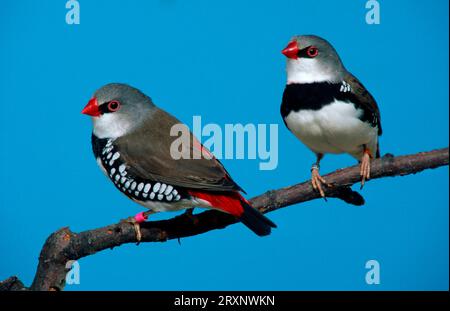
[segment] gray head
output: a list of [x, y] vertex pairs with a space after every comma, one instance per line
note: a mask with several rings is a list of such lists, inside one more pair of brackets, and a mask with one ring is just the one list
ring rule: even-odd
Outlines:
[[119, 83], [112, 83], [104, 86], [97, 90], [82, 112], [93, 117], [93, 131], [96, 136], [100, 138], [116, 138], [121, 136], [130, 132], [151, 114], [155, 106], [150, 98], [137, 89], [128, 85]]
[[324, 39], [313, 35], [299, 35], [292, 38], [288, 45], [282, 52], [287, 58], [287, 65], [286, 67], [288, 84], [295, 83], [332, 82], [340, 82], [345, 74], [346, 70], [342, 63], [340, 58], [336, 51], [330, 43]]

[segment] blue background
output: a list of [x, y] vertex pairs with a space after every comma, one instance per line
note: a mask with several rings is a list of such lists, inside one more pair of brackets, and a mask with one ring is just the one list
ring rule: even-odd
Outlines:
[[[201, 115], [203, 123], [279, 123], [279, 165], [275, 171], [258, 171], [258, 160], [223, 160], [225, 166], [251, 196], [308, 179], [314, 156], [284, 126], [278, 111], [285, 82], [285, 60], [280, 51], [294, 34], [317, 34], [332, 42], [349, 70], [362, 80], [380, 104], [384, 131], [381, 141], [381, 153], [406, 154], [448, 146], [448, 134], [448, 1], [381, 1], [381, 25], [365, 24], [365, 1], [150, 1], [81, 1], [81, 25], [65, 24], [65, 1], [2, 1], [0, 17], [0, 129], [1, 141], [0, 220], [0, 279], [17, 274], [28, 286], [32, 281], [41, 247], [50, 233], [64, 226], [80, 231], [102, 226], [139, 212], [142, 208], [119, 193], [100, 171], [92, 155], [90, 142], [91, 120], [79, 113], [94, 91], [105, 83], [119, 81], [136, 86], [152, 97], [156, 103], [191, 126], [193, 115]], [[389, 178], [369, 182], [363, 191], [367, 204], [362, 207], [354, 207], [337, 200], [318, 200], [284, 208], [269, 215], [279, 226], [270, 237], [258, 238], [240, 224], [198, 236], [161, 243], [122, 246], [81, 260], [81, 285], [66, 286], [68, 290], [114, 289], [157, 290], [231, 289], [246, 290], [448, 290], [449, 264], [448, 166], [405, 177]], [[321, 172], [326, 173], [356, 163], [348, 155], [325, 157]], [[365, 262], [372, 258], [381, 264], [381, 285], [365, 284]], [[153, 219], [173, 217], [167, 213]]]

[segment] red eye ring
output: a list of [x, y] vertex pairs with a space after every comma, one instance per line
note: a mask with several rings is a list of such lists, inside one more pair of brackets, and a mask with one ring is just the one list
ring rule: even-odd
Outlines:
[[319, 52], [318, 48], [314, 46], [309, 46], [311, 47], [308, 47], [307, 51], [307, 55], [312, 58], [316, 57], [319, 53]]
[[110, 112], [114, 112], [120, 109], [121, 105], [119, 101], [113, 100], [108, 103], [108, 109]]

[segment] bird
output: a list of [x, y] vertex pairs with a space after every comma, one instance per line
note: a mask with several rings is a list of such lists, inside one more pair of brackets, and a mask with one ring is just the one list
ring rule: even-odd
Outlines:
[[[93, 128], [91, 137], [92, 149], [98, 165], [118, 190], [135, 202], [147, 208], [146, 212], [141, 212], [132, 217], [127, 218], [126, 221], [132, 223], [136, 232], [137, 242], [141, 240], [140, 224], [148, 219], [148, 216], [157, 212], [185, 210], [192, 216], [192, 208], [197, 207], [208, 208], [231, 214], [259, 236], [267, 236], [276, 225], [254, 207], [239, 193], [244, 191], [231, 177], [219, 160], [195, 138], [188, 128], [177, 119], [154, 104], [152, 99], [138, 89], [123, 83], [111, 83], [103, 86], [97, 90], [81, 112], [92, 117]], [[184, 149], [192, 155], [196, 152], [204, 156], [190, 157], [174, 157], [171, 148], [174, 138], [170, 129], [181, 125], [189, 134], [190, 144]]]
[[319, 174], [320, 162], [325, 154], [337, 154], [346, 153], [358, 160], [360, 164], [361, 190], [370, 176], [370, 164], [373, 158], [380, 158], [379, 138], [382, 134], [380, 111], [374, 98], [359, 80], [346, 69], [336, 50], [327, 40], [315, 35], [297, 35], [292, 38], [288, 44], [282, 51], [287, 60], [286, 66], [287, 82], [283, 93], [280, 112], [284, 122], [288, 129], [316, 155], [316, 160], [311, 167], [311, 181], [313, 189], [319, 192], [321, 197], [326, 198], [324, 187], [333, 187]]

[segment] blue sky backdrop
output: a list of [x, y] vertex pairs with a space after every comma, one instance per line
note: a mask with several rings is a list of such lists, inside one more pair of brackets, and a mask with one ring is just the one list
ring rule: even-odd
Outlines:
[[[308, 179], [314, 155], [285, 128], [278, 111], [285, 82], [285, 59], [280, 51], [294, 34], [317, 34], [329, 40], [340, 54], [347, 68], [359, 78], [377, 99], [381, 110], [384, 133], [380, 142], [382, 153], [407, 154], [448, 146], [449, 80], [448, 1], [381, 1], [381, 25], [368, 25], [365, 21], [365, 1], [201, 1], [161, 0], [147, 1], [81, 0], [81, 25], [65, 24], [66, 0], [2, 1], [0, 8], [0, 166], [0, 279], [17, 274], [28, 286], [32, 281], [41, 247], [50, 233], [64, 226], [80, 231], [103, 226], [139, 212], [142, 208], [117, 191], [99, 170], [92, 154], [90, 141], [91, 120], [79, 113], [96, 89], [109, 82], [125, 82], [137, 87], [152, 97], [155, 103], [191, 126], [193, 115], [201, 115], [203, 123], [254, 123], [279, 124], [279, 162], [276, 170], [260, 172], [257, 160], [223, 160], [224, 164], [234, 178], [251, 196]], [[67, 286], [67, 290], [202, 290], [447, 290], [449, 285], [449, 219], [448, 166], [405, 177], [389, 178], [369, 182], [362, 192], [367, 202], [364, 207], [354, 207], [337, 200], [318, 200], [284, 208], [268, 215], [279, 226], [270, 237], [258, 238], [241, 224], [178, 241], [121, 246], [80, 260], [82, 284]], [[381, 285], [365, 284], [365, 262], [376, 259], [381, 264]], [[351, 156], [330, 156], [322, 161], [322, 173], [355, 164]], [[175, 216], [167, 213], [153, 217], [159, 219]]]

